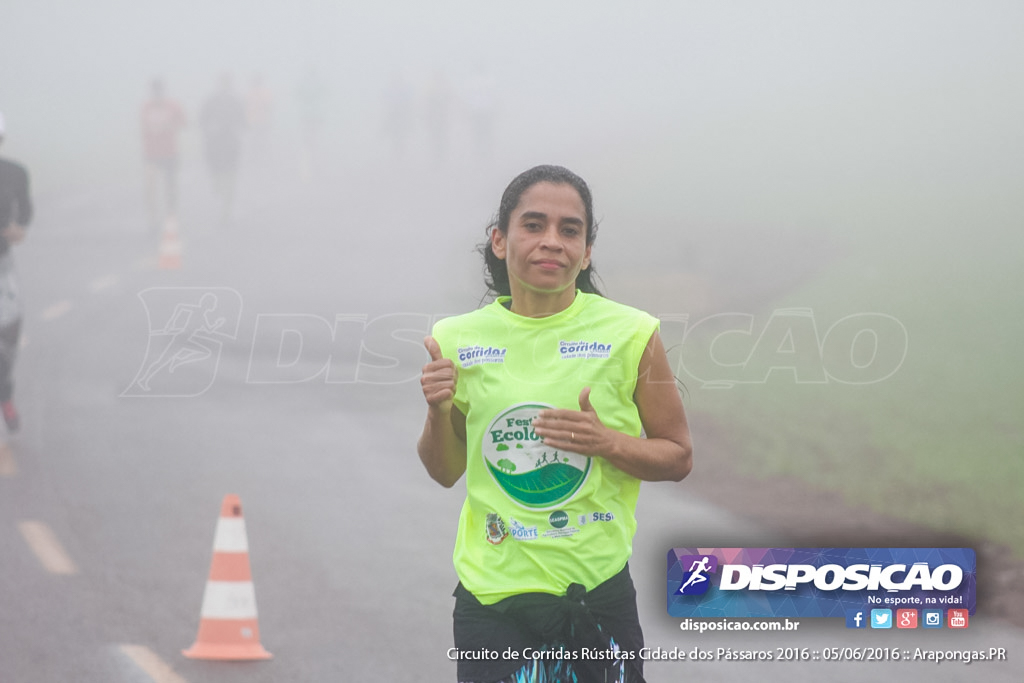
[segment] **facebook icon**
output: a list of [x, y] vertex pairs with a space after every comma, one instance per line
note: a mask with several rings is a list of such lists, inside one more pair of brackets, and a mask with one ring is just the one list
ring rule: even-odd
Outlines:
[[851, 628], [858, 629], [867, 628], [867, 621], [865, 611], [861, 609], [856, 610], [846, 610], [846, 624], [847, 628]]

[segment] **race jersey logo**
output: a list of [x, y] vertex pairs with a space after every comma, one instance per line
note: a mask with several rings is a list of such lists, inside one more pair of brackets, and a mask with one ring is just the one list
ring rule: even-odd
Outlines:
[[538, 537], [538, 528], [536, 525], [532, 526], [526, 526], [514, 518], [510, 518], [510, 533], [513, 539], [520, 541], [536, 540]]
[[585, 359], [603, 359], [610, 358], [612, 348], [612, 344], [606, 344], [595, 341], [578, 340], [576, 341], [559, 341], [559, 350], [560, 356], [563, 360], [580, 358]]
[[507, 353], [507, 348], [484, 347], [476, 346], [459, 347], [457, 350], [459, 362], [464, 369], [475, 365], [486, 363], [504, 363], [505, 357]]
[[498, 545], [507, 538], [508, 534], [507, 528], [502, 518], [497, 513], [488, 513], [485, 520], [485, 528], [488, 542], [494, 545]]
[[487, 467], [498, 486], [514, 501], [524, 507], [536, 509], [552, 508], [572, 498], [585, 482], [591, 467], [591, 459], [573, 452], [556, 450], [546, 446], [532, 428], [532, 421], [540, 411], [554, 407], [546, 404], [533, 403], [517, 405], [507, 409], [496, 417], [484, 434], [482, 445], [482, 455]]

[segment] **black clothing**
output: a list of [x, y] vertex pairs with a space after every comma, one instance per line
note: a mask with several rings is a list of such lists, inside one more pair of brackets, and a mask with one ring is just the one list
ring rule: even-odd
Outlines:
[[644, 644], [636, 606], [636, 592], [627, 567], [589, 592], [581, 584], [571, 584], [564, 597], [543, 593], [531, 593], [512, 596], [492, 605], [483, 605], [460, 583], [455, 590], [456, 603], [453, 614], [455, 648], [464, 651], [488, 650], [503, 653], [509, 648], [520, 653], [519, 660], [503, 659], [480, 660], [458, 658], [457, 675], [459, 681], [497, 681], [505, 678], [523, 666], [527, 658], [522, 652], [565, 649], [573, 659], [572, 664], [582, 681], [602, 681], [604, 670], [618, 665], [618, 661], [607, 659], [582, 659], [579, 655], [583, 649], [604, 653], [611, 649], [611, 638], [623, 653], [630, 681], [643, 682], [640, 651]]
[[0, 323], [0, 401], [5, 403], [11, 400], [13, 393], [13, 370], [19, 342], [21, 325], [21, 309], [17, 294], [18, 287], [10, 252], [10, 245], [1, 232], [14, 223], [25, 229], [33, 218], [33, 209], [29, 194], [29, 178], [26, 169], [19, 164], [5, 159], [0, 159], [0, 271]]
[[18, 320], [6, 325], [0, 325], [0, 403], [10, 401], [13, 395], [14, 388], [13, 377], [13, 370], [18, 348], [20, 333], [21, 321]]
[[[33, 209], [29, 194], [29, 181], [28, 174], [25, 168], [19, 164], [5, 159], [0, 159], [0, 232], [12, 223], [27, 227], [33, 217]], [[5, 238], [0, 235], [0, 255], [6, 253], [10, 246]]]

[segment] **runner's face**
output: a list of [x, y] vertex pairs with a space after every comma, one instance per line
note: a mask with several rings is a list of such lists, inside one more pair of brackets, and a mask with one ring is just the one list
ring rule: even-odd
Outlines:
[[589, 266], [591, 247], [586, 244], [586, 214], [583, 202], [576, 190], [570, 185], [541, 182], [526, 189], [510, 217], [507, 233], [492, 230], [492, 248], [496, 256], [506, 261], [513, 300], [518, 292], [526, 291], [549, 294], [575, 291], [575, 282], [579, 272]]

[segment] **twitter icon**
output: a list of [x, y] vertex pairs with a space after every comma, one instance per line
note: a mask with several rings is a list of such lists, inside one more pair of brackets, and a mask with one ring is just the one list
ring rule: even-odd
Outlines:
[[877, 629], [892, 629], [892, 611], [889, 609], [871, 609], [871, 627]]

